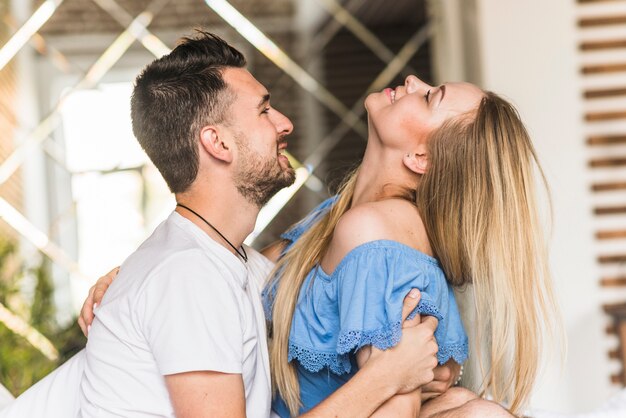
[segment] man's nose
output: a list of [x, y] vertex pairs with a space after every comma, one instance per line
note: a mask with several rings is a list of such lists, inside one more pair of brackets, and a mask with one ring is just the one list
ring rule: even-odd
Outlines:
[[284, 135], [289, 135], [293, 130], [293, 125], [290, 119], [280, 112], [276, 110], [275, 119], [275, 125], [279, 134]]

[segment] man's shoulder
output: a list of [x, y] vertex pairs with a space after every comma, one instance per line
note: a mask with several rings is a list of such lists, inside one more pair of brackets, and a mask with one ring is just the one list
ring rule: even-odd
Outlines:
[[231, 276], [232, 272], [228, 269], [220, 254], [214, 254], [208, 249], [204, 247], [187, 231], [177, 225], [169, 219], [157, 227], [150, 237], [146, 239], [138, 249], [125, 260], [121, 267], [118, 277], [114, 283], [120, 283], [120, 289], [131, 294], [140, 292], [148, 286], [162, 284], [169, 281], [191, 280], [195, 277], [201, 278], [210, 276], [215, 278]]
[[201, 261], [204, 257], [201, 248], [189, 233], [178, 226], [171, 216], [160, 224], [144, 242], [139, 246], [137, 250], [128, 257], [123, 264], [120, 274], [122, 274], [130, 269], [134, 269], [145, 272], [146, 275], [158, 268], [189, 259], [197, 258]]

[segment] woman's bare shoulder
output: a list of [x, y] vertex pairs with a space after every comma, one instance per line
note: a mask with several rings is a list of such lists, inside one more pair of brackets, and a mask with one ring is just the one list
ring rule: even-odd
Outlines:
[[333, 238], [340, 248], [348, 251], [364, 243], [379, 240], [392, 240], [401, 242], [411, 246], [420, 245], [419, 241], [426, 239], [423, 223], [415, 205], [405, 200], [399, 199], [389, 199], [380, 201], [365, 203], [352, 208], [343, 215], [336, 226]]

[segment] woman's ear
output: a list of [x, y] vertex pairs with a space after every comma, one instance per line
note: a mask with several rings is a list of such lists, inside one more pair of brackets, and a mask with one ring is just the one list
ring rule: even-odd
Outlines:
[[228, 144], [224, 140], [224, 132], [221, 132], [219, 128], [215, 126], [208, 125], [208, 126], [203, 127], [200, 133], [200, 144], [205, 151], [215, 159], [228, 163], [232, 162], [233, 157], [232, 152]]
[[403, 156], [403, 162], [406, 167], [410, 170], [417, 174], [423, 174], [427, 171], [428, 167], [428, 158], [425, 152], [422, 154], [418, 153], [408, 153]]

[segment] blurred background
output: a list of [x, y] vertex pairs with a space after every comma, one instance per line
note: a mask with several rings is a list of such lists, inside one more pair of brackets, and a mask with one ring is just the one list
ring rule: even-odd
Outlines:
[[129, 100], [134, 78], [144, 65], [174, 48], [177, 39], [199, 26], [222, 36], [247, 55], [250, 70], [272, 93], [272, 104], [295, 122], [288, 148], [298, 175], [297, 183], [274, 198], [261, 214], [248, 243], [260, 249], [333, 192], [344, 174], [358, 163], [365, 146], [364, 95], [400, 83], [411, 73], [431, 83], [466, 80], [506, 96], [517, 106], [532, 135], [552, 189], [554, 216], [551, 243], [552, 266], [566, 327], [569, 352], [551, 357], [538, 385], [533, 406], [563, 412], [585, 412], [624, 386], [626, 351], [626, 225], [626, 0], [196, 0], [0, 0], [0, 383], [16, 396], [86, 344], [74, 320], [89, 287], [98, 277], [120, 264], [174, 207], [173, 197], [131, 134]]

